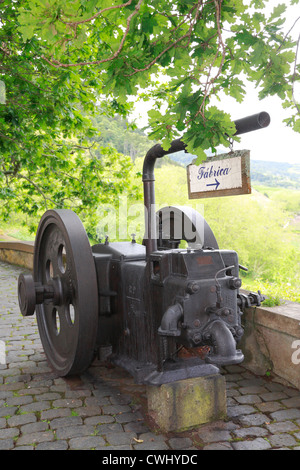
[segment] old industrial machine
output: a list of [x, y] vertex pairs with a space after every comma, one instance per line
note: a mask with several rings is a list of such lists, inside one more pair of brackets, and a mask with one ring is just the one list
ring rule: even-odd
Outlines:
[[[244, 332], [240, 322], [244, 306], [259, 305], [263, 298], [259, 293], [241, 294], [238, 255], [233, 251], [219, 249], [217, 241], [208, 224], [198, 212], [186, 207], [163, 207], [153, 216], [152, 208], [155, 203], [154, 186], [154, 168], [156, 159], [185, 148], [181, 140], [175, 140], [168, 151], [164, 151], [160, 145], [153, 146], [145, 156], [143, 172], [145, 215], [145, 237], [142, 245], [134, 240], [110, 243], [108, 239], [91, 247], [83, 225], [75, 213], [69, 210], [49, 210], [42, 217], [36, 234], [33, 275], [23, 274], [19, 276], [18, 293], [21, 313], [26, 316], [36, 313], [40, 336], [47, 359], [58, 375], [63, 376], [81, 373], [88, 368], [100, 347], [110, 345], [112, 361], [128, 370], [138, 383], [159, 384], [185, 378], [202, 376], [219, 370], [219, 366], [243, 362], [243, 353], [236, 347]], [[237, 135], [264, 127], [269, 124], [270, 120], [268, 113], [261, 113], [235, 122]], [[183, 357], [179, 354], [181, 348], [197, 348], [207, 346], [208, 353], [203, 359], [199, 355]], [[186, 222], [190, 224], [189, 235], [180, 230]], [[184, 249], [179, 246], [182, 239], [188, 244]]]

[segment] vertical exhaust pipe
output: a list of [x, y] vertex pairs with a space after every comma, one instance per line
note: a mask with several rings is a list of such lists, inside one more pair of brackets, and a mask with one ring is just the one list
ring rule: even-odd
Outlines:
[[[147, 258], [152, 252], [157, 250], [156, 227], [156, 217], [154, 208], [155, 204], [155, 186], [154, 169], [157, 158], [161, 158], [169, 154], [184, 150], [186, 149], [186, 145], [180, 139], [176, 139], [171, 143], [171, 147], [166, 151], [158, 144], [154, 145], [147, 153], [144, 160], [143, 169], [144, 204], [145, 208], [145, 226], [146, 234], [144, 242], [146, 247], [146, 252]], [[266, 127], [270, 124], [270, 116], [265, 111], [245, 118], [235, 121], [236, 131], [235, 135], [239, 135]]]

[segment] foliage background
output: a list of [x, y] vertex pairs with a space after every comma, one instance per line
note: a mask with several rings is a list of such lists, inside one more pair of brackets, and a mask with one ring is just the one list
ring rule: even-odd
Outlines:
[[[91, 239], [97, 239], [98, 208], [103, 204], [115, 202], [121, 194], [128, 196], [130, 201], [141, 201], [141, 157], [151, 145], [143, 133], [135, 131], [123, 118], [131, 112], [133, 99], [153, 100], [153, 107], [149, 113], [148, 139], [160, 141], [166, 150], [174, 138], [182, 135], [189, 151], [203, 161], [209, 148], [216, 153], [218, 145], [229, 146], [235, 131], [231, 116], [212, 104], [224, 93], [241, 103], [247, 91], [245, 78], [257, 86], [260, 98], [277, 95], [291, 114], [285, 124], [300, 132], [299, 108], [293, 97], [294, 85], [300, 81], [300, 66], [295, 59], [295, 52], [299, 45], [285, 28], [284, 15], [289, 5], [298, 5], [300, 0], [294, 0], [277, 5], [266, 15], [264, 0], [197, 0], [157, 1], [129, 0], [121, 4], [107, 0], [0, 0], [0, 78], [6, 86], [5, 103], [0, 103], [0, 214], [3, 221], [11, 224], [14, 213], [33, 232], [43, 211], [52, 207], [73, 208], [82, 219]], [[266, 177], [250, 198], [238, 197], [204, 201], [204, 213], [222, 248], [235, 249], [239, 254], [241, 264], [248, 265], [249, 271], [244, 278], [245, 283], [258, 283], [281, 296], [299, 300], [299, 226], [292, 222], [300, 212], [297, 181], [281, 192], [269, 188], [274, 182], [267, 172], [259, 170]], [[157, 170], [157, 202], [193, 205], [187, 198], [185, 169], [167, 160]]]

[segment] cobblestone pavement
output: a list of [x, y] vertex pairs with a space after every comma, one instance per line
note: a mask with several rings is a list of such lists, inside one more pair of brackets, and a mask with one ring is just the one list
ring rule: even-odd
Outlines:
[[145, 386], [136, 385], [126, 372], [118, 368], [109, 368], [95, 361], [87, 372], [71, 379], [63, 379], [56, 376], [47, 365], [38, 334], [35, 317], [23, 318], [19, 312], [17, 300], [17, 278], [22, 269], [0, 262], [0, 284], [1, 300], [0, 323], [0, 345], [6, 345], [6, 365], [0, 354], [0, 424], [0, 450], [23, 449], [34, 450], [74, 450], [93, 449], [111, 451], [118, 449], [159, 450], [252, 450], [285, 449], [300, 450], [300, 391], [269, 378], [257, 377], [241, 366], [229, 366], [226, 370], [228, 420], [201, 426], [187, 432], [164, 434], [154, 429], [147, 417]]

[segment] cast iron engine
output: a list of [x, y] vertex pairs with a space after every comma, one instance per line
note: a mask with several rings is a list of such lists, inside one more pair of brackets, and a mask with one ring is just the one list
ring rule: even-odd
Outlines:
[[[144, 243], [140, 244], [135, 241], [109, 243], [109, 239], [91, 247], [82, 224], [74, 212], [67, 210], [51, 210], [46, 212], [40, 222], [36, 236], [34, 258], [34, 273], [20, 275], [18, 289], [20, 309], [24, 316], [32, 315], [36, 311], [39, 330], [43, 346], [49, 362], [58, 375], [63, 376], [81, 373], [89, 367], [98, 349], [109, 345], [112, 353], [110, 359], [130, 372], [137, 382], [157, 385], [181, 379], [205, 375], [218, 371], [220, 366], [241, 363], [244, 357], [237, 345], [243, 334], [241, 319], [243, 306], [259, 305], [264, 298], [260, 293], [240, 294], [239, 261], [237, 252], [219, 249], [216, 239], [205, 219], [197, 211], [184, 207], [164, 207], [153, 215], [154, 195], [154, 167], [156, 159], [185, 148], [183, 143], [179, 140], [173, 142], [169, 152], [164, 151], [159, 145], [152, 148], [145, 157], [143, 174], [145, 211], [146, 217]], [[236, 122], [237, 134], [267, 126], [270, 120], [266, 112]], [[204, 358], [198, 355], [182, 357], [180, 351], [184, 348], [188, 350], [206, 346], [207, 353]], [[190, 223], [189, 235], [185, 236], [185, 223]], [[186, 249], [179, 246], [183, 239], [187, 244]], [[176, 235], [182, 230], [181, 236]]]

